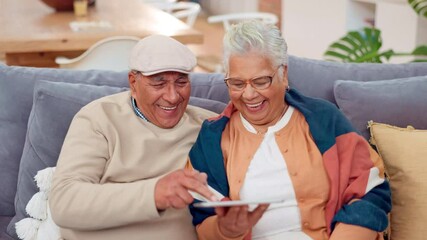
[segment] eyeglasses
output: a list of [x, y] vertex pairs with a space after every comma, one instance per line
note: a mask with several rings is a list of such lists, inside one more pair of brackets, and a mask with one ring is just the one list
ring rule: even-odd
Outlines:
[[225, 78], [224, 82], [225, 82], [228, 88], [233, 91], [241, 91], [246, 88], [246, 85], [249, 84], [255, 89], [258, 90], [264, 90], [270, 87], [273, 79], [275, 75], [282, 65], [280, 65], [271, 76], [265, 76], [257, 77], [247, 80], [243, 80], [235, 78]]

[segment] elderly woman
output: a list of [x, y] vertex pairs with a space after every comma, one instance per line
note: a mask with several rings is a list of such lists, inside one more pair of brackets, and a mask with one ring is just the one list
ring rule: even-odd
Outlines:
[[334, 105], [325, 101], [304, 96], [290, 87], [287, 77], [287, 48], [286, 43], [277, 27], [256, 21], [250, 21], [234, 25], [224, 36], [224, 63], [227, 74], [225, 80], [232, 101], [219, 118], [208, 120], [204, 122], [197, 141], [190, 152], [190, 166], [208, 174], [208, 184], [232, 200], [285, 199], [282, 204], [260, 205], [253, 211], [249, 211], [247, 205], [230, 207], [202, 208], [190, 207], [193, 217], [193, 223], [197, 228], [199, 239], [344, 239], [380, 239], [388, 223], [387, 215], [391, 207], [389, 184], [384, 178], [383, 166], [380, 158], [363, 137], [357, 134], [349, 122]]

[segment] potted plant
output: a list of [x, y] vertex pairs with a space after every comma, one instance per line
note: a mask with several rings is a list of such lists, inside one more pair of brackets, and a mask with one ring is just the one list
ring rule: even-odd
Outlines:
[[[373, 27], [371, 28], [366, 27], [359, 31], [350, 31], [343, 37], [332, 43], [324, 54], [326, 60], [345, 62], [371, 62], [380, 63], [389, 61], [391, 57], [402, 56], [415, 56], [415, 61], [427, 61], [427, 45], [423, 45], [416, 47], [412, 52], [396, 52], [392, 49], [382, 50], [381, 48], [382, 44], [381, 31]], [[408, 0], [408, 2], [417, 14], [427, 17], [427, 0]]]

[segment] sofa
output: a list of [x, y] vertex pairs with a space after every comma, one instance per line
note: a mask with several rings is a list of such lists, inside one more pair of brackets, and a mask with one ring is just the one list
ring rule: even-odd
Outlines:
[[[390, 215], [391, 223], [387, 235], [392, 239], [424, 239], [427, 233], [421, 224], [427, 222], [427, 214], [424, 209], [427, 203], [427, 192], [421, 188], [427, 189], [426, 166], [425, 151], [427, 144], [427, 63], [386, 64], [354, 63], [336, 63], [289, 56], [288, 76], [291, 87], [308, 96], [324, 99], [331, 102], [341, 109], [361, 135], [371, 142], [383, 158], [392, 189], [393, 209]], [[31, 198], [38, 190], [34, 178], [38, 171], [50, 167], [54, 167], [64, 138], [74, 114], [83, 106], [91, 101], [104, 96], [127, 90], [127, 72], [117, 72], [101, 70], [92, 70], [84, 71], [44, 68], [20, 67], [0, 65], [0, 240], [18, 239], [15, 229], [15, 223], [27, 217], [26, 206]], [[227, 89], [223, 81], [223, 74], [215, 73], [192, 73], [190, 77], [192, 86], [190, 104], [220, 112], [229, 100]], [[402, 131], [411, 145], [399, 149]], [[404, 169], [408, 160], [406, 150], [412, 154], [410, 169]], [[389, 143], [389, 139], [395, 139], [395, 145]], [[414, 186], [411, 190], [401, 186]], [[418, 149], [412, 149], [413, 143]], [[415, 236], [412, 229], [417, 229]], [[398, 154], [400, 159], [394, 159]], [[368, 122], [371, 128], [367, 129]]]

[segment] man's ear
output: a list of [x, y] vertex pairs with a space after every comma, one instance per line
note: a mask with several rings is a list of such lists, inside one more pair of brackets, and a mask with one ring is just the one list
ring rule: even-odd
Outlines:
[[136, 81], [136, 74], [130, 71], [128, 74], [128, 79], [130, 90], [132, 95], [132, 97], [135, 92], [136, 85], [135, 87]]

